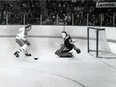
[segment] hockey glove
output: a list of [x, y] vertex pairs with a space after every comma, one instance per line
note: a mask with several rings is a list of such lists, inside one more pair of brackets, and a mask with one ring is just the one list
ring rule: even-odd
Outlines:
[[27, 40], [27, 45], [30, 46], [31, 45]]

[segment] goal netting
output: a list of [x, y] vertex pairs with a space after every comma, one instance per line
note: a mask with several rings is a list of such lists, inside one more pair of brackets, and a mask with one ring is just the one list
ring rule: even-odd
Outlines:
[[116, 54], [113, 53], [110, 48], [107, 40], [106, 35], [105, 29], [101, 28], [103, 29], [99, 28], [88, 27], [87, 31], [88, 45], [88, 53], [89, 53], [96, 57], [107, 58], [116, 58]]

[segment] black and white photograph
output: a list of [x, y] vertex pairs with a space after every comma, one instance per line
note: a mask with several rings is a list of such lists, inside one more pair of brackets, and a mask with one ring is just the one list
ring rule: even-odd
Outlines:
[[116, 87], [116, 0], [0, 0], [0, 87]]

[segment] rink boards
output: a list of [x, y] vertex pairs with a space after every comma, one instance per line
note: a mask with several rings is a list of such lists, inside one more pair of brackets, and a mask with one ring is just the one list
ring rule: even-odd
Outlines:
[[[66, 32], [68, 33], [73, 37], [75, 37], [83, 39], [83, 38], [86, 39], [87, 37], [87, 27], [90, 27], [88, 26], [68, 26], [54, 25], [50, 26], [52, 25], [32, 25], [32, 29], [29, 33], [29, 36], [34, 37], [54, 37], [52, 38], [57, 37], [55, 38], [60, 37], [61, 37], [61, 32], [64, 30], [68, 31]], [[24, 25], [1, 25], [0, 28], [0, 36], [3, 37], [15, 37], [17, 33], [19, 28], [24, 27]], [[105, 28], [106, 30], [106, 35], [107, 39], [112, 40], [114, 40], [115, 42], [116, 38], [116, 33], [115, 35], [116, 30], [115, 27], [102, 27], [100, 28]], [[96, 27], [99, 28], [101, 27]], [[93, 27], [95, 27], [94, 25]]]

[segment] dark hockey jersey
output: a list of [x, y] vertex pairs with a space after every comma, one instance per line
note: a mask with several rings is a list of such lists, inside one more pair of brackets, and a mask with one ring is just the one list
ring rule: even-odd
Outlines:
[[72, 40], [71, 38], [68, 34], [64, 40], [64, 46], [69, 49], [72, 49], [73, 48], [73, 44], [72, 43], [71, 44]]

